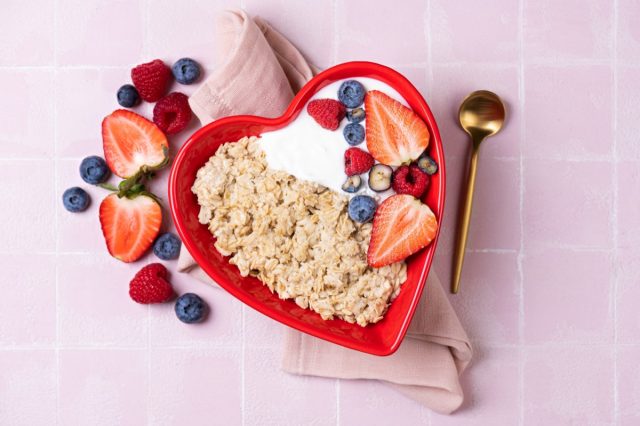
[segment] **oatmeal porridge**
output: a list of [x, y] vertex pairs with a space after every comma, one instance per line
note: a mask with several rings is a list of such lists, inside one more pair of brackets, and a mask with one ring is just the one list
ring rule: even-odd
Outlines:
[[356, 223], [347, 214], [348, 197], [315, 183], [297, 179], [288, 173], [268, 168], [265, 154], [259, 145], [258, 138], [252, 137], [222, 145], [199, 171], [192, 189], [200, 204], [199, 221], [207, 226], [216, 239], [215, 247], [223, 255], [230, 256], [229, 262], [237, 266], [243, 276], [255, 276], [282, 299], [293, 299], [298, 306], [316, 311], [324, 319], [338, 318], [363, 326], [381, 320], [390, 302], [397, 296], [406, 277], [406, 264], [402, 261], [378, 268], [367, 266], [367, 255], [372, 225]]

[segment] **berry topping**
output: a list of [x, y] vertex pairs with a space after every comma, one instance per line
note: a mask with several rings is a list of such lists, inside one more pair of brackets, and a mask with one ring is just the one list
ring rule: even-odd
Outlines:
[[176, 259], [179, 255], [181, 245], [181, 241], [177, 236], [172, 233], [165, 233], [156, 239], [153, 247], [153, 251], [155, 255], [159, 258], [163, 260], [169, 260]]
[[363, 223], [370, 221], [373, 217], [376, 210], [376, 201], [372, 197], [365, 195], [357, 195], [352, 198], [349, 202], [348, 209], [348, 214], [351, 219], [356, 222]]
[[197, 62], [192, 59], [188, 58], [181, 58], [173, 64], [172, 68], [172, 72], [175, 78], [178, 83], [188, 85], [193, 83], [198, 80], [201, 72], [200, 66]]
[[310, 102], [307, 106], [307, 113], [322, 127], [329, 130], [337, 130], [346, 113], [345, 107], [339, 102], [333, 99], [318, 99]]
[[420, 169], [428, 175], [434, 175], [438, 170], [438, 165], [435, 160], [425, 153], [424, 153], [417, 159], [417, 164]]
[[338, 90], [338, 98], [346, 107], [350, 108], [354, 108], [358, 107], [362, 104], [365, 97], [366, 92], [364, 86], [356, 80], [348, 80], [343, 82], [340, 86]]
[[138, 259], [150, 248], [158, 234], [162, 220], [162, 211], [160, 206], [152, 196], [142, 193], [120, 197], [116, 192], [105, 198], [100, 205], [99, 217], [103, 233], [109, 253], [114, 257], [124, 262], [132, 262]]
[[153, 121], [157, 124], [159, 128], [167, 134], [174, 134], [183, 130], [188, 124], [192, 116], [192, 112], [189, 105], [187, 96], [178, 92], [173, 92], [158, 101], [154, 107], [153, 114]]
[[379, 192], [385, 191], [391, 187], [391, 182], [393, 171], [392, 167], [382, 164], [375, 164], [369, 172], [368, 183], [369, 187], [374, 191]]
[[410, 109], [394, 99], [379, 91], [373, 90], [367, 93], [365, 99], [365, 108], [367, 112], [366, 130], [367, 134], [367, 147], [369, 151], [378, 162], [392, 166], [398, 166], [409, 163], [419, 157], [429, 144], [430, 136], [428, 128], [422, 119]]
[[131, 79], [141, 98], [148, 102], [156, 102], [166, 93], [171, 83], [172, 73], [168, 66], [162, 60], [156, 59], [156, 60], [143, 64], [137, 66], [131, 70]]
[[365, 135], [365, 130], [363, 126], [359, 124], [355, 123], [350, 123], [344, 127], [343, 134], [345, 138], [349, 145], [354, 146], [358, 145], [364, 141]]
[[345, 182], [342, 186], [342, 190], [348, 193], [356, 193], [360, 188], [362, 184], [362, 180], [360, 176], [358, 175], [348, 176]]
[[115, 111], [103, 120], [102, 127], [103, 146], [106, 162], [113, 173], [120, 177], [127, 178], [133, 176], [142, 169], [144, 172], [156, 170], [166, 165], [168, 158], [168, 142], [166, 137], [156, 125], [143, 117], [131, 111], [119, 109]]
[[344, 158], [346, 176], [360, 175], [358, 174], [366, 173], [374, 165], [374, 158], [368, 153], [358, 148], [350, 148], [345, 151]]
[[121, 86], [117, 92], [117, 103], [123, 107], [130, 108], [138, 104], [140, 100], [140, 97], [138, 92], [134, 86], [130, 84], [126, 84]]
[[350, 109], [346, 114], [346, 117], [348, 121], [354, 123], [358, 123], [364, 120], [366, 116], [365, 111], [364, 109], [360, 108]]
[[63, 204], [66, 210], [74, 213], [83, 211], [87, 209], [90, 203], [90, 199], [89, 195], [86, 191], [81, 188], [77, 187], [73, 187], [64, 191], [62, 196]]
[[162, 303], [171, 300], [175, 295], [172, 286], [167, 280], [168, 273], [164, 265], [157, 263], [152, 263], [142, 268], [134, 277], [130, 282], [129, 291], [130, 297], [136, 302], [142, 304]]
[[198, 295], [191, 293], [185, 293], [176, 300], [175, 307], [175, 313], [179, 320], [187, 324], [196, 323], [202, 321], [206, 315], [208, 309], [206, 304]]
[[110, 177], [110, 171], [104, 159], [98, 156], [90, 156], [83, 159], [79, 169], [81, 178], [87, 183], [92, 184], [97, 184], [105, 182]]
[[422, 196], [426, 190], [429, 184], [429, 176], [425, 173], [416, 165], [414, 164], [408, 166], [404, 165], [395, 170], [392, 181], [392, 187], [397, 194], [408, 194], [418, 198]]
[[373, 222], [371, 237], [368, 249], [367, 259], [370, 266], [377, 268], [397, 262], [406, 258], [429, 244], [435, 236], [438, 225], [435, 216], [429, 207], [412, 196], [405, 194], [401, 195], [394, 195], [386, 199], [377, 209]]

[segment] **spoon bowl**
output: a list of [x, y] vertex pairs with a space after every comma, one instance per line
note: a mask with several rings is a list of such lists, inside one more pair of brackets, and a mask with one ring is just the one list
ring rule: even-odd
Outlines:
[[487, 137], [495, 134], [500, 131], [504, 123], [506, 115], [505, 107], [502, 101], [495, 93], [484, 90], [480, 90], [472, 93], [465, 98], [462, 103], [459, 110], [459, 121], [462, 128], [466, 132], [471, 136], [474, 143], [479, 143]]
[[470, 135], [473, 144], [467, 177], [467, 185], [461, 206], [455, 249], [451, 288], [451, 292], [455, 294], [459, 291], [459, 286], [466, 246], [472, 208], [479, 149], [480, 145], [484, 139], [495, 134], [500, 131], [505, 121], [506, 113], [505, 107], [501, 99], [494, 93], [483, 89], [472, 93], [463, 100], [459, 110], [459, 121], [463, 130]]

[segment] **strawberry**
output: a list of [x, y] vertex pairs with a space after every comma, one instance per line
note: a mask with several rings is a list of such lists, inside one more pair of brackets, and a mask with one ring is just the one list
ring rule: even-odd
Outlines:
[[132, 262], [138, 259], [150, 248], [158, 234], [162, 220], [162, 211], [160, 206], [153, 196], [145, 192], [130, 193], [126, 197], [116, 193], [107, 196], [102, 202], [99, 209], [99, 217], [103, 233], [109, 253], [114, 257], [124, 262]]
[[410, 195], [403, 194], [390, 196], [379, 206], [374, 216], [370, 242], [368, 249], [367, 260], [369, 265], [376, 268], [391, 264], [402, 260], [426, 246], [432, 241], [436, 234], [438, 225], [435, 216], [429, 207]]
[[102, 123], [102, 134], [105, 159], [112, 172], [118, 176], [125, 178], [132, 177], [141, 171], [147, 173], [159, 169], [168, 163], [168, 142], [166, 137], [163, 133], [154, 123], [131, 111], [120, 109], [115, 111], [104, 119]]
[[369, 152], [378, 162], [392, 166], [398, 166], [409, 163], [419, 157], [429, 144], [430, 136], [428, 128], [422, 119], [410, 109], [394, 99], [378, 90], [367, 91], [365, 98], [367, 147]]
[[340, 123], [347, 113], [344, 105], [338, 101], [333, 99], [318, 99], [310, 102], [307, 106], [307, 113], [322, 127], [329, 130], [335, 130], [339, 128]]
[[412, 195], [417, 198], [420, 198], [426, 190], [430, 181], [429, 176], [416, 165], [413, 164], [409, 166], [405, 165], [401, 166], [394, 171], [391, 185], [394, 191], [398, 194], [407, 194]]
[[172, 77], [172, 70], [162, 61], [156, 58], [156, 60], [143, 64], [137, 66], [131, 70], [131, 79], [141, 98], [148, 102], [156, 102], [166, 93], [171, 83]]
[[165, 266], [159, 263], [152, 263], [142, 268], [134, 277], [130, 283], [129, 290], [129, 295], [135, 302], [143, 304], [162, 303], [171, 300], [175, 295], [172, 286], [166, 279], [168, 274]]
[[357, 175], [368, 172], [374, 164], [374, 158], [368, 153], [358, 148], [353, 147], [346, 150], [344, 155], [345, 173], [349, 176]]

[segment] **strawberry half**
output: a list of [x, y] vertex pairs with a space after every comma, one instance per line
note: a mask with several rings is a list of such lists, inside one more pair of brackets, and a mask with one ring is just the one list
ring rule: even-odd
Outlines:
[[396, 100], [377, 90], [367, 91], [365, 98], [365, 109], [367, 114], [366, 123], [366, 137], [368, 150], [378, 162], [392, 166], [398, 166], [409, 163], [419, 157], [428, 146], [430, 138], [429, 131], [425, 123], [416, 113]]
[[132, 262], [138, 259], [150, 248], [159, 232], [162, 219], [162, 212], [161, 207], [155, 199], [148, 195], [142, 194], [131, 195], [131, 199], [126, 196], [119, 197], [117, 193], [113, 193], [105, 198], [100, 205], [99, 217], [103, 233], [109, 253], [114, 257], [124, 262]]
[[370, 243], [368, 249], [367, 260], [369, 265], [377, 268], [397, 262], [406, 258], [429, 244], [435, 236], [438, 226], [435, 216], [429, 207], [411, 195], [402, 194], [389, 197], [379, 206], [374, 216]]
[[102, 125], [103, 148], [106, 162], [113, 173], [124, 178], [129, 178], [141, 171], [145, 173], [159, 169], [168, 163], [168, 142], [166, 136], [154, 123], [131, 111], [120, 109], [115, 111], [103, 120]]

